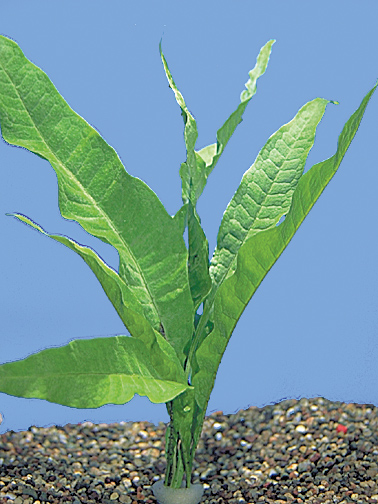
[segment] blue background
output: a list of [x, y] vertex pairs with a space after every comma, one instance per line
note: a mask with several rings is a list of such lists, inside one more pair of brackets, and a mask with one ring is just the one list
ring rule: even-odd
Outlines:
[[[340, 106], [328, 105], [305, 169], [333, 155], [343, 126], [378, 78], [377, 1], [311, 2], [291, 1], [114, 1], [13, 1], [1, 5], [0, 33], [17, 41], [27, 57], [46, 72], [70, 106], [90, 123], [119, 154], [129, 173], [144, 180], [156, 193], [172, 216], [181, 205], [181, 182], [178, 171], [186, 156], [181, 113], [165, 77], [157, 46], [163, 34], [163, 50], [175, 80], [198, 124], [197, 150], [216, 141], [216, 132], [239, 103], [239, 98], [261, 47], [270, 39], [276, 39], [266, 73], [257, 83], [257, 92], [210, 178], [197, 206], [212, 255], [222, 214], [243, 176], [270, 135], [293, 118], [301, 106], [317, 97], [340, 101]], [[378, 405], [378, 348], [377, 189], [378, 95], [372, 96], [360, 128], [338, 171], [277, 263], [264, 280], [239, 321], [222, 360], [207, 412], [221, 410], [228, 414], [251, 405], [262, 406], [287, 398], [314, 397]], [[117, 251], [86, 233], [78, 224], [64, 220], [59, 213], [56, 175], [48, 162], [26, 151], [0, 141], [0, 203], [1, 263], [0, 320], [1, 362], [15, 361], [47, 347], [64, 345], [73, 339], [125, 334], [124, 327], [93, 273], [76, 253], [4, 215], [8, 212], [22, 212], [51, 233], [64, 234], [95, 249], [109, 265], [118, 266]], [[0, 394], [0, 412], [4, 418], [0, 431], [23, 430], [32, 425], [42, 426], [80, 422], [169, 421], [164, 404], [155, 405], [137, 395], [127, 405], [78, 410], [42, 401], [22, 399]]]

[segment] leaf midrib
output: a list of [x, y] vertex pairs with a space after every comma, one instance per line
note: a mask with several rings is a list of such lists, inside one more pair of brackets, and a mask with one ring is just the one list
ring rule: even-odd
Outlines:
[[175, 383], [182, 385], [186, 382], [179, 382], [174, 380], [154, 377], [153, 375], [146, 375], [138, 374], [134, 372], [129, 374], [122, 372], [113, 372], [109, 373], [103, 372], [86, 372], [48, 373], [41, 374], [39, 370], [37, 375], [33, 374], [24, 374], [19, 376], [8, 378], [14, 380], [21, 379], [32, 378], [36, 377], [41, 379], [66, 377], [75, 376], [86, 376], [84, 377], [97, 376], [112, 377], [121, 376], [133, 378], [135, 377], [142, 378], [142, 379]]

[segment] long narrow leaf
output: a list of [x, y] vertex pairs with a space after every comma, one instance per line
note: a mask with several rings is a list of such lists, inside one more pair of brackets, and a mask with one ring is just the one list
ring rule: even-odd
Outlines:
[[[236, 109], [217, 132], [217, 143], [208, 146], [197, 152], [194, 148], [198, 133], [195, 119], [190, 113], [181, 94], [175, 84], [160, 47], [160, 52], [169, 84], [175, 93], [176, 101], [180, 105], [185, 124], [185, 130], [184, 134], [187, 151], [187, 161], [181, 165], [180, 174], [182, 181], [182, 196], [184, 204], [174, 217], [178, 218], [188, 211], [189, 199], [194, 207], [194, 217], [188, 215], [186, 222], [193, 221], [196, 216], [195, 205], [206, 184], [207, 178], [215, 166], [237, 126], [242, 120], [243, 114], [249, 102], [256, 92], [257, 79], [265, 73], [270, 56], [271, 50], [275, 40], [271, 40], [260, 50], [255, 67], [249, 73], [249, 79], [245, 85], [246, 89], [241, 94], [240, 98], [241, 102]], [[200, 295], [192, 290], [192, 295], [196, 309], [208, 293], [211, 286], [211, 279], [204, 273], [207, 267], [208, 251], [208, 241], [201, 236], [199, 216], [189, 227], [189, 262], [195, 256], [199, 271], [203, 272], [200, 283], [202, 287], [199, 291]], [[191, 249], [207, 251], [207, 255], [195, 255]], [[191, 278], [190, 281], [191, 287], [198, 279]], [[191, 239], [193, 243], [191, 248]]]
[[62, 217], [76, 221], [88, 232], [116, 248], [120, 256], [119, 274], [143, 305], [144, 314], [155, 330], [162, 326], [167, 339], [173, 346], [181, 361], [185, 360], [184, 349], [193, 333], [193, 309], [187, 270], [187, 250], [177, 222], [169, 215], [156, 195], [145, 183], [127, 173], [116, 153], [87, 122], [75, 113], [67, 104], [44, 72], [27, 60], [16, 43], [0, 35], [0, 121], [3, 137], [8, 143], [24, 147], [49, 161], [57, 175], [59, 190], [59, 205]]
[[194, 150], [195, 145], [198, 135], [196, 121], [188, 109], [181, 93], [178, 89], [174, 81], [161, 47], [161, 42], [160, 40], [159, 49], [167, 79], [169, 83], [169, 87], [173, 90], [177, 102], [180, 107], [185, 125], [184, 130], [184, 137], [187, 154], [187, 161], [181, 165], [180, 174], [182, 182], [182, 199], [184, 204], [190, 201], [194, 207], [206, 183], [205, 169], [205, 164], [197, 166], [196, 158]]
[[[45, 399], [50, 402], [77, 408], [97, 408], [106, 404], [123, 404], [131, 400], [135, 394], [147, 396], [152, 403], [164, 403], [176, 397], [189, 388], [182, 372], [181, 381], [163, 379], [151, 360], [151, 353], [141, 340], [124, 336], [115, 336], [115, 337], [75, 340], [60, 348], [50, 348], [30, 356], [25, 359], [0, 365], [0, 392], [20, 397]], [[163, 365], [173, 369], [173, 374], [178, 374], [170, 358], [166, 357]]]
[[204, 338], [194, 355], [192, 371], [192, 384], [195, 388], [198, 416], [196, 422], [197, 428], [194, 434], [194, 442], [196, 447], [201, 430], [203, 418], [220, 362], [234, 328], [250, 299], [268, 272], [275, 263], [325, 188], [336, 172], [357, 131], [370, 98], [378, 86], [378, 80], [375, 86], [366, 94], [359, 107], [347, 121], [339, 137], [336, 152], [332, 157], [315, 165], [301, 177], [293, 196], [291, 207], [284, 221], [279, 225], [249, 237], [238, 252], [235, 271], [221, 285], [216, 293], [212, 318], [214, 324], [212, 332]]
[[211, 281], [208, 270], [209, 266], [209, 248], [207, 239], [200, 224], [200, 219], [196, 211], [196, 203], [206, 183], [205, 162], [195, 154], [194, 148], [198, 135], [196, 121], [189, 111], [182, 95], [176, 86], [161, 48], [161, 40], [159, 46], [160, 53], [164, 68], [169, 84], [175, 95], [176, 100], [180, 107], [184, 121], [184, 136], [187, 154], [186, 162], [181, 164], [180, 175], [182, 182], [182, 199], [184, 204], [180, 212], [181, 217], [183, 217], [188, 226], [188, 240], [189, 248], [188, 269], [189, 281], [195, 312], [211, 288]]
[[265, 73], [269, 60], [273, 44], [275, 43], [275, 40], [270, 40], [260, 50], [255, 67], [249, 73], [249, 79], [245, 85], [247, 89], [242, 92], [240, 96], [240, 103], [237, 108], [229, 117], [223, 125], [217, 132], [217, 143], [205, 147], [196, 153], [206, 162], [206, 178], [210, 175], [236, 128], [242, 121], [243, 114], [249, 102], [256, 92], [257, 88], [257, 80]]

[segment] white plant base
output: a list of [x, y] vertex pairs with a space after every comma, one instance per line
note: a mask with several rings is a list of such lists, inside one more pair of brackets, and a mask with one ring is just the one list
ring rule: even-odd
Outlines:
[[202, 497], [204, 490], [203, 486], [200, 484], [191, 485], [190, 488], [186, 488], [182, 482], [182, 488], [176, 489], [164, 486], [164, 480], [159, 480], [152, 485], [152, 490], [154, 495], [159, 503], [160, 504], [198, 504]]

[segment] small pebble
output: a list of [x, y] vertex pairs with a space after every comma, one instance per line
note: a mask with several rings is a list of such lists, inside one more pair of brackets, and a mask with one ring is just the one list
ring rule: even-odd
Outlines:
[[[378, 409], [372, 405], [333, 402], [320, 398], [288, 400], [262, 408], [252, 407], [227, 416], [220, 411], [206, 417], [193, 466], [193, 483], [202, 483], [204, 487], [203, 504], [288, 504], [378, 504]], [[0, 436], [0, 504], [157, 504], [150, 487], [158, 478], [164, 478], [166, 463], [164, 454], [166, 425], [161, 422], [157, 426], [148, 422], [122, 422], [118, 424], [96, 424], [85, 422], [81, 424], [38, 428], [34, 426], [23, 432], [8, 431]]]

